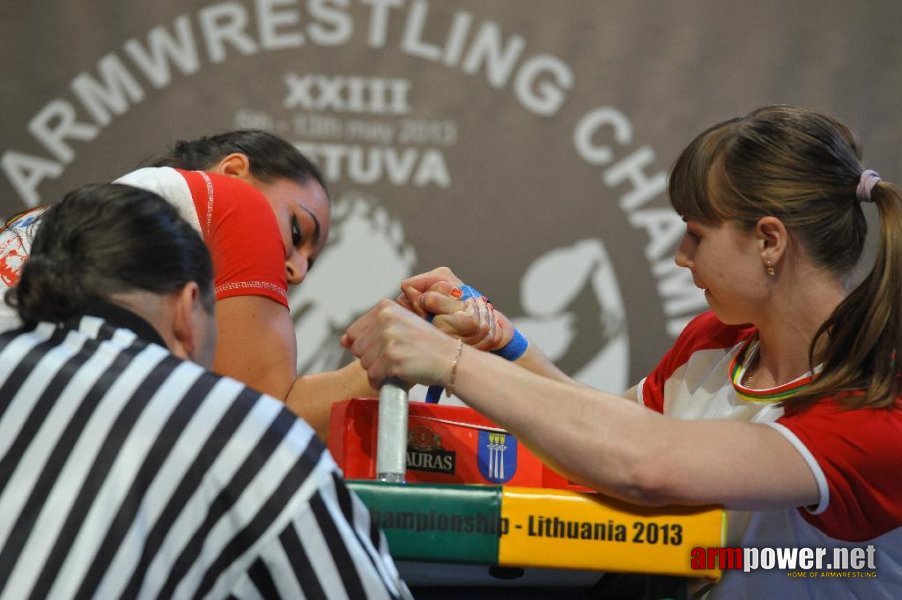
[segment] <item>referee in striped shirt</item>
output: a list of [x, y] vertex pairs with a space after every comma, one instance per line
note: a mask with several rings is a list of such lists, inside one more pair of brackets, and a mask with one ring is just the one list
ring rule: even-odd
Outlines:
[[411, 597], [368, 510], [345, 486], [335, 463], [309, 427], [275, 400], [207, 370], [215, 343], [210, 259], [201, 239], [170, 205], [152, 193], [125, 186], [110, 184], [77, 189], [45, 214], [18, 287], [6, 299], [17, 308], [27, 326], [0, 335], [0, 599], [89, 597], [194, 598], [406, 598]]

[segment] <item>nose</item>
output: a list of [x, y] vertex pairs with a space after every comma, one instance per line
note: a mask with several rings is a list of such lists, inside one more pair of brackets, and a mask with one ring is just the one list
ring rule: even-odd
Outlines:
[[692, 242], [689, 238], [688, 234], [684, 234], [678, 247], [674, 257], [674, 260], [678, 267], [690, 268], [694, 265], [690, 255], [692, 250]]
[[290, 285], [296, 285], [301, 283], [305, 277], [309, 269], [309, 262], [307, 256], [295, 251], [285, 262], [286, 276], [287, 280]]

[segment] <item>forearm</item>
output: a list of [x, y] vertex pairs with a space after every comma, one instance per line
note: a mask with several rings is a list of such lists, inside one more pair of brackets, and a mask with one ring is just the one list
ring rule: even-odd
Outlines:
[[608, 494], [632, 502], [659, 503], [653, 496], [652, 483], [645, 481], [647, 469], [656, 447], [655, 422], [660, 416], [634, 403], [624, 402], [621, 397], [582, 386], [573, 386], [573, 380], [552, 379], [547, 376], [538, 377], [525, 369], [519, 369], [500, 358], [466, 348], [460, 362], [454, 388], [459, 397], [512, 432], [552, 467], [571, 478]]
[[580, 385], [584, 385], [571, 377], [558, 368], [553, 362], [549, 360], [539, 348], [534, 344], [530, 344], [525, 353], [513, 363], [519, 366], [538, 375], [566, 383]]
[[459, 397], [512, 432], [551, 466], [572, 479], [602, 492], [632, 503], [650, 505], [683, 504], [690, 505], [719, 504], [738, 509], [772, 509], [815, 504], [820, 497], [813, 474], [801, 455], [786, 439], [766, 425], [728, 420], [682, 420], [665, 416], [616, 395], [554, 381], [516, 368], [502, 359], [464, 347], [454, 386]]
[[355, 361], [338, 370], [302, 376], [296, 379], [287, 396], [286, 403], [289, 409], [302, 418], [314, 429], [320, 439], [327, 440], [332, 403], [354, 397], [373, 397], [379, 393], [368, 384], [366, 372], [360, 367], [359, 361]]
[[819, 490], [812, 467], [793, 439], [766, 425], [729, 420], [693, 420], [668, 417], [620, 396], [534, 374], [498, 356], [467, 346], [440, 332], [394, 302], [382, 301], [351, 325], [341, 341], [359, 357], [374, 385], [390, 376], [427, 385], [451, 386], [462, 400], [513, 433], [550, 465], [577, 481], [626, 501], [646, 505], [719, 503], [732, 508], [772, 509], [807, 505], [818, 502]]

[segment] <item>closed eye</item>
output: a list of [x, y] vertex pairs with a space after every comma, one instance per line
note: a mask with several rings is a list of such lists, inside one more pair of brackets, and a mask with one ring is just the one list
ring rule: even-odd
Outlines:
[[296, 216], [291, 216], [291, 237], [292, 243], [294, 247], [299, 247], [303, 239], [301, 229], [298, 221]]
[[686, 235], [692, 240], [696, 242], [701, 239], [701, 235], [699, 231], [695, 227], [691, 225], [687, 225], [686, 230]]

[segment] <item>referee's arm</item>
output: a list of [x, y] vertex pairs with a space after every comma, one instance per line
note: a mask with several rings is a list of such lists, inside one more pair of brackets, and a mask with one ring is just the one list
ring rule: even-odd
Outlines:
[[412, 598], [390, 557], [384, 535], [372, 521], [370, 513], [357, 496], [350, 491], [336, 471], [331, 480], [311, 496], [304, 511], [296, 516], [279, 534], [275, 546], [264, 550], [248, 570], [248, 581], [263, 598], [292, 597], [322, 598], [337, 597], [381, 599], [403, 599]]

